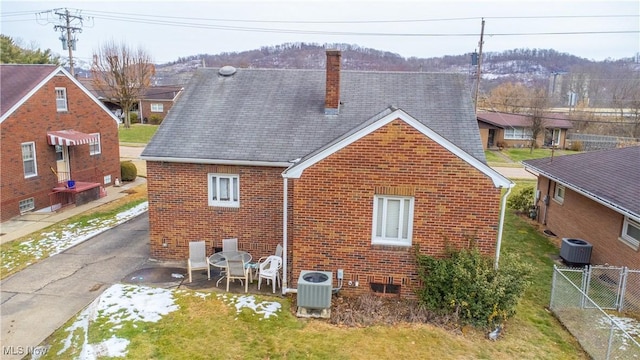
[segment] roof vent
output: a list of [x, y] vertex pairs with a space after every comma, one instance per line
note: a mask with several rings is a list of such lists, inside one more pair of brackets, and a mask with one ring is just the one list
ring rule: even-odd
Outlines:
[[228, 66], [223, 66], [223, 67], [219, 69], [219, 74], [223, 76], [230, 76], [236, 73], [236, 71], [237, 71], [235, 67], [227, 65]]

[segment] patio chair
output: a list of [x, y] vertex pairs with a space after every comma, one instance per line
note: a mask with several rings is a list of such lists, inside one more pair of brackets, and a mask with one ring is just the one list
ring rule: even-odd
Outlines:
[[244, 263], [241, 257], [227, 259], [227, 263], [226, 274], [227, 285], [226, 290], [229, 291], [229, 284], [231, 280], [240, 279], [242, 284], [243, 279], [244, 280], [245, 292], [246, 294], [248, 291], [249, 270], [245, 268]]
[[278, 256], [270, 255], [265, 261], [261, 263], [259, 267], [258, 282], [258, 290], [260, 290], [262, 279], [266, 279], [268, 284], [270, 280], [272, 283], [273, 293], [275, 293], [276, 287], [279, 281], [281, 284], [280, 276], [279, 272], [282, 265], [282, 258]]
[[[259, 271], [259, 267], [261, 263], [265, 262], [268, 257], [269, 256], [264, 256], [260, 258], [255, 262], [247, 263], [247, 267], [253, 271], [253, 273], [250, 273], [251, 276], [250, 279], [252, 283], [253, 279], [254, 278], [258, 278]], [[281, 244], [278, 244], [275, 251], [275, 256], [282, 258], [283, 248]]]
[[222, 242], [222, 246], [223, 252], [232, 251], [238, 251], [238, 239], [236, 238], [231, 238], [229, 239], [223, 239]]
[[193, 241], [189, 243], [189, 257], [188, 262], [189, 282], [192, 283], [192, 271], [197, 270], [207, 270], [208, 279], [210, 279], [210, 268], [206, 254], [206, 245], [205, 241]]

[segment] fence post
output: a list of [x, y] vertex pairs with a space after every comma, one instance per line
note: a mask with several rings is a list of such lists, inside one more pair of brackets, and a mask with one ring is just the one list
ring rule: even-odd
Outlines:
[[614, 325], [614, 321], [611, 319], [610, 331], [607, 349], [606, 356], [605, 360], [609, 360], [611, 355], [611, 352], [613, 344], [614, 331], [615, 327]]
[[584, 309], [586, 306], [586, 300], [588, 297], [589, 286], [591, 275], [591, 266], [588, 265], [583, 268], [582, 277], [582, 281], [581, 288], [582, 292], [581, 297], [581, 309]]
[[622, 268], [621, 275], [621, 281], [619, 281], [618, 297], [617, 302], [618, 300], [618, 311], [621, 312], [623, 311], [625, 299], [626, 291], [626, 287], [629, 271], [628, 266], [627, 268], [626, 266]]
[[550, 302], [550, 308], [552, 311], [554, 307], [553, 305], [554, 301], [554, 297], [556, 288], [557, 276], [557, 272], [559, 271], [556, 265], [554, 263], [553, 267], [552, 280], [552, 284]]

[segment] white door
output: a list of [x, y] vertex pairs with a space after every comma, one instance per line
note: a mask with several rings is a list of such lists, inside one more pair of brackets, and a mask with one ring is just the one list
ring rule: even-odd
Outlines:
[[56, 162], [58, 181], [63, 182], [69, 180], [70, 178], [69, 158], [68, 151], [68, 146], [59, 145], [55, 145], [56, 155]]

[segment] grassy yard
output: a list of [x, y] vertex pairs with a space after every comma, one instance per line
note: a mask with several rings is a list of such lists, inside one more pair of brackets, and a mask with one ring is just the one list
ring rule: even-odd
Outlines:
[[122, 125], [120, 125], [119, 130], [119, 141], [122, 143], [143, 144], [147, 144], [151, 139], [157, 130], [159, 125], [137, 124], [132, 124], [130, 128], [126, 128]]
[[[552, 156], [552, 150], [546, 148], [534, 149], [532, 153], [531, 150], [527, 148], [509, 148], [503, 150], [502, 153], [506, 155], [515, 162], [520, 162], [524, 160], [534, 159], [548, 157]], [[577, 153], [579, 152], [568, 150], [553, 150], [553, 156], [559, 156]]]
[[[88, 327], [90, 343], [98, 343], [115, 336], [129, 340], [127, 358], [135, 359], [347, 359], [430, 358], [457, 359], [588, 359], [575, 340], [548, 311], [553, 260], [559, 249], [532, 224], [508, 211], [503, 241], [503, 253], [517, 253], [536, 268], [536, 277], [518, 307], [517, 315], [505, 325], [502, 338], [495, 342], [487, 340], [485, 332], [464, 328], [459, 331], [448, 330], [427, 324], [405, 324], [393, 326], [381, 325], [355, 328], [333, 325], [321, 320], [296, 318], [292, 312], [292, 298], [256, 297], [256, 301], [278, 302], [283, 306], [276, 316], [264, 318], [249, 308], [236, 309], [238, 296], [226, 296], [216, 293], [203, 294], [185, 290], [174, 291], [174, 297], [179, 309], [164, 316], [157, 322], [125, 323], [121, 326], [114, 326], [102, 315]], [[77, 319], [73, 319], [46, 342], [53, 345], [46, 358], [53, 358], [77, 356], [80, 344], [74, 343], [67, 352], [58, 355], [68, 334], [65, 330]], [[85, 338], [82, 329], [75, 329], [77, 339]], [[517, 186], [533, 185], [531, 181], [520, 181]]]

